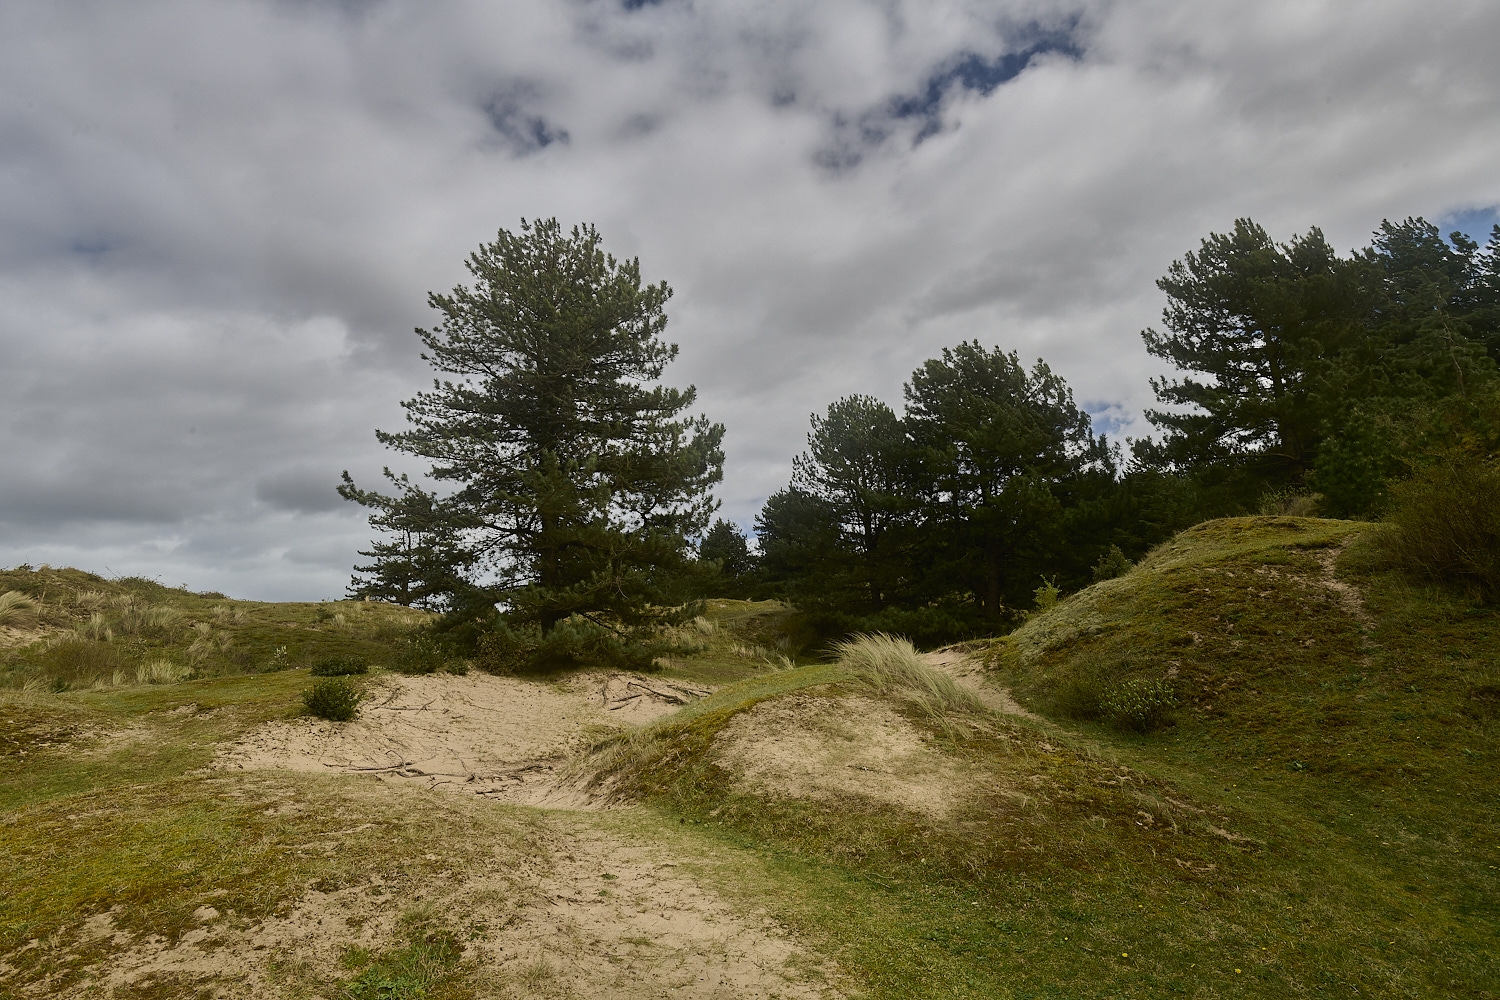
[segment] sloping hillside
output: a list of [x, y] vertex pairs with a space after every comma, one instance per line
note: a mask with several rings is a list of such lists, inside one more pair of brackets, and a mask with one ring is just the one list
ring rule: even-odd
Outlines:
[[[543, 677], [379, 673], [403, 650], [402, 609], [251, 606], [213, 596], [151, 593], [149, 604], [175, 604], [189, 620], [162, 637], [86, 632], [131, 612], [93, 579], [30, 625], [55, 641], [10, 647], [9, 693], [0, 696], [0, 851], [0, 997], [875, 997], [1495, 997], [1500, 979], [1500, 849], [1494, 819], [1500, 800], [1500, 615], [1441, 590], [1413, 587], [1381, 562], [1370, 524], [1278, 517], [1211, 521], [1182, 534], [1126, 575], [1073, 595], [1006, 638], [922, 655], [883, 637], [848, 644], [817, 663], [793, 661], [809, 637], [784, 605], [719, 601], [673, 636], [685, 652], [648, 677], [585, 671]], [[368, 700], [355, 722], [331, 724], [299, 715], [306, 666], [356, 654], [369, 661]], [[129, 656], [187, 663], [201, 625], [226, 634], [247, 659], [200, 657], [197, 679], [134, 676]], [[46, 674], [49, 650], [90, 641], [123, 660], [122, 675]], [[288, 668], [264, 673], [267, 652], [299, 642]]]
[[1076, 594], [984, 651], [986, 704], [1003, 706], [1007, 688], [1039, 721], [936, 698], [919, 683], [877, 683], [855, 663], [809, 668], [743, 683], [610, 746], [598, 758], [600, 788], [664, 807], [734, 843], [772, 851], [798, 879], [815, 869], [822, 897], [805, 911], [804, 932], [835, 921], [834, 955], [865, 972], [875, 995], [992, 996], [1494, 996], [1500, 970], [1492, 942], [1500, 925], [1497, 889], [1496, 674], [1500, 616], [1439, 591], [1414, 589], [1376, 563], [1362, 524], [1279, 517], [1212, 521], [1184, 533], [1127, 575]]

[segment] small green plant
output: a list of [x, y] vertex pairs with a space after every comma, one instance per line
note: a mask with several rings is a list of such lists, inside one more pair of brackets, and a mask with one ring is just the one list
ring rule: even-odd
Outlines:
[[365, 662], [353, 656], [324, 657], [312, 665], [309, 671], [310, 675], [321, 677], [334, 677], [367, 674], [369, 668]]
[[346, 677], [336, 676], [321, 680], [303, 693], [303, 702], [308, 713], [319, 718], [340, 722], [352, 720], [357, 715], [359, 703], [364, 697], [362, 689]]
[[1044, 613], [1056, 606], [1062, 592], [1055, 584], [1055, 578], [1050, 579], [1043, 577], [1041, 585], [1034, 590], [1034, 595], [1037, 612]]
[[429, 996], [433, 987], [454, 985], [463, 973], [461, 963], [463, 947], [454, 933], [439, 922], [430, 909], [423, 908], [406, 914], [400, 922], [406, 939], [404, 947], [377, 956], [362, 948], [350, 948], [343, 957], [345, 967], [362, 968], [359, 975], [344, 986], [342, 995], [349, 1000], [414, 1000]]
[[1132, 678], [1112, 687], [1105, 692], [1100, 706], [1107, 721], [1117, 728], [1133, 732], [1144, 733], [1159, 729], [1169, 721], [1171, 712], [1178, 704], [1171, 686], [1164, 679]]
[[276, 647], [263, 669], [268, 673], [285, 671], [291, 666], [288, 650], [284, 644]]
[[447, 653], [432, 635], [424, 631], [417, 631], [407, 635], [397, 648], [396, 654], [391, 663], [391, 669], [406, 675], [429, 675], [445, 669], [448, 662]]

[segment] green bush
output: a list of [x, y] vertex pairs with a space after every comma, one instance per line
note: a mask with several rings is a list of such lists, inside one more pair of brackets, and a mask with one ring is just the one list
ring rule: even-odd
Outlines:
[[1140, 733], [1150, 732], [1160, 728], [1170, 720], [1172, 710], [1177, 706], [1177, 700], [1171, 686], [1163, 679], [1133, 678], [1114, 686], [1106, 691], [1099, 703], [1106, 721], [1117, 728]]
[[1111, 545], [1107, 551], [1101, 555], [1099, 560], [1093, 568], [1092, 579], [1096, 583], [1122, 576], [1133, 567], [1132, 561], [1128, 559], [1118, 545]]
[[487, 672], [501, 675], [582, 666], [602, 666], [621, 670], [654, 671], [656, 657], [672, 649], [664, 643], [639, 640], [631, 636], [622, 636], [581, 616], [576, 615], [557, 624], [544, 634], [534, 626], [513, 627], [502, 621], [495, 624], [480, 641], [480, 666]]
[[1457, 584], [1482, 603], [1500, 598], [1500, 460], [1486, 460], [1473, 455], [1451, 454], [1393, 487], [1388, 523], [1394, 528], [1394, 556], [1408, 571], [1422, 577]]
[[424, 630], [407, 635], [400, 645], [390, 668], [399, 673], [412, 676], [428, 675], [442, 671], [454, 673], [465, 673], [466, 669], [437, 638]]
[[350, 721], [357, 715], [359, 703], [364, 697], [361, 687], [342, 676], [334, 676], [322, 680], [303, 693], [303, 701], [308, 714], [332, 721]]
[[1055, 585], [1055, 580], [1043, 577], [1041, 585], [1034, 589], [1034, 595], [1037, 613], [1045, 613], [1055, 607], [1061, 597], [1061, 590]]
[[312, 676], [327, 677], [333, 677], [366, 674], [368, 670], [368, 665], [354, 656], [324, 657], [312, 665], [309, 672]]

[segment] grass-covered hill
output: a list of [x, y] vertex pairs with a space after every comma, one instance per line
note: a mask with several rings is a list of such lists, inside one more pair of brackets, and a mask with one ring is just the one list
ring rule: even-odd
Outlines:
[[[597, 761], [600, 787], [662, 807], [740, 847], [772, 854], [799, 890], [802, 925], [849, 965], [864, 971], [875, 995], [1004, 997], [1321, 996], [1492, 997], [1500, 990], [1500, 844], [1495, 823], [1500, 794], [1500, 614], [1442, 590], [1413, 586], [1383, 564], [1374, 525], [1288, 517], [1211, 521], [1181, 534], [1127, 574], [1076, 594], [986, 649], [986, 689], [1009, 688], [1037, 720], [986, 713], [892, 650], [875, 670], [858, 649], [843, 663], [800, 668], [741, 684], [604, 748]], [[795, 745], [805, 759], [820, 728], [829, 746], [855, 749], [824, 754], [825, 780], [809, 782], [776, 746]], [[942, 810], [901, 791], [907, 785], [945, 789]], [[920, 749], [890, 752], [900, 725], [920, 735]], [[886, 773], [877, 783], [825, 778], [862, 769]], [[797, 779], [778, 787], [757, 755]], [[877, 738], [859, 723], [894, 711]]]
[[428, 620], [422, 611], [374, 602], [268, 603], [227, 599], [222, 593], [195, 593], [136, 577], [111, 580], [78, 569], [22, 568], [0, 571], [0, 686], [56, 692], [270, 672], [345, 657], [380, 663], [389, 661], [412, 626]]
[[[313, 726], [296, 718], [311, 665], [351, 656], [380, 668], [399, 665], [416, 612], [377, 605], [259, 605], [59, 570], [0, 576], [0, 593], [21, 590], [35, 603], [9, 624], [0, 677], [0, 939], [0, 996], [251, 996], [232, 974], [172, 972], [109, 987], [102, 970], [127, 967], [144, 947], [182, 949], [205, 933], [215, 955], [315, 910], [322, 951], [243, 952], [261, 996], [646, 996], [701, 946], [671, 937], [668, 916], [718, 898], [715, 922], [754, 913], [804, 950], [775, 960], [779, 987], [725, 977], [722, 995], [986, 998], [1383, 996], [1480, 998], [1500, 996], [1500, 838], [1500, 613], [1440, 587], [1413, 584], [1390, 564], [1375, 525], [1286, 516], [1209, 521], [1178, 536], [1124, 575], [1070, 596], [1005, 638], [920, 657], [902, 643], [878, 638], [810, 651], [804, 624], [783, 604], [718, 601], [671, 637], [682, 650], [659, 673], [718, 691], [640, 728], [589, 724], [581, 694], [572, 709], [588, 742], [567, 768], [571, 785], [621, 809], [587, 812], [531, 809], [332, 772], [226, 771], [213, 766], [219, 747], [267, 727]], [[569, 677], [493, 678], [474, 672], [450, 683], [567, 697]], [[628, 857], [642, 857], [640, 885], [692, 878], [688, 895], [627, 897]], [[624, 920], [661, 912], [661, 929], [587, 924], [589, 908], [618, 898]], [[154, 633], [128, 624], [128, 617], [168, 606], [183, 616]], [[80, 669], [56, 651], [87, 645], [104, 667]], [[346, 907], [369, 895], [390, 919]], [[574, 930], [542, 932], [561, 907]], [[678, 992], [708, 991], [701, 966]], [[155, 657], [182, 670], [134, 673]], [[514, 944], [531, 927], [540, 958]], [[733, 956], [716, 951], [707, 968], [731, 969]], [[382, 725], [369, 707], [350, 727]], [[114, 937], [88, 936], [106, 918]]]

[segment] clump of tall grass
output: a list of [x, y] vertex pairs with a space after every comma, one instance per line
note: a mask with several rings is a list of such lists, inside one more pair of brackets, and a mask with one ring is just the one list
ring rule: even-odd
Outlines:
[[135, 679], [137, 684], [157, 684], [174, 683], [188, 678], [192, 672], [191, 668], [161, 658], [141, 662], [135, 669]]
[[924, 665], [909, 641], [882, 633], [856, 635], [833, 646], [838, 662], [875, 690], [883, 693], [904, 692], [929, 709], [939, 713], [949, 711], [985, 713], [985, 707], [975, 694], [959, 686], [953, 678]]
[[196, 663], [217, 653], [228, 654], [234, 652], [233, 636], [226, 632], [215, 632], [209, 623], [199, 622], [193, 625], [193, 629], [197, 632], [197, 636], [187, 648], [187, 655], [190, 660]]
[[36, 601], [21, 591], [12, 590], [0, 595], [0, 626], [18, 628], [32, 623], [35, 619]]
[[106, 606], [109, 602], [109, 596], [103, 592], [95, 590], [79, 591], [73, 599], [76, 605], [85, 609], [96, 611]]
[[88, 622], [80, 626], [76, 631], [77, 635], [85, 639], [100, 642], [110, 642], [114, 637], [114, 631], [110, 621], [105, 615], [97, 611], [90, 614]]
[[169, 605], [146, 605], [127, 609], [113, 621], [113, 627], [119, 634], [165, 637], [181, 625], [185, 617], [182, 611]]

